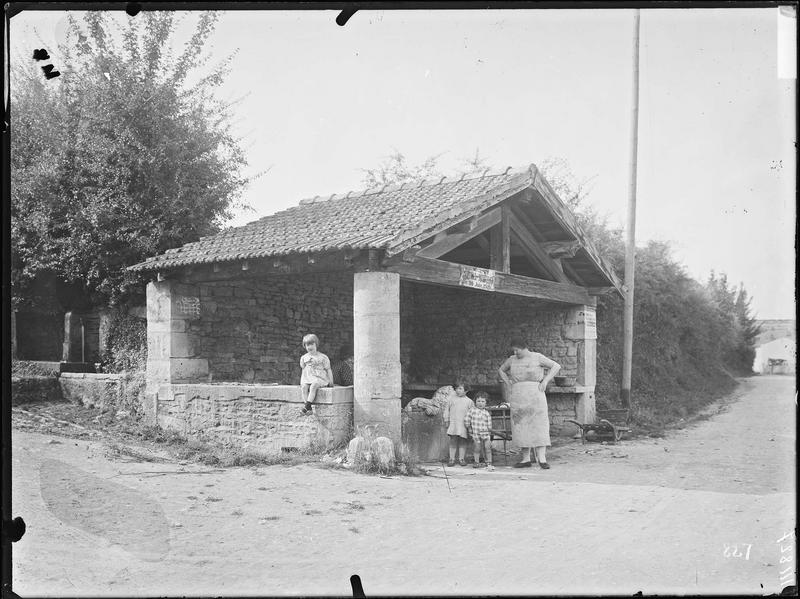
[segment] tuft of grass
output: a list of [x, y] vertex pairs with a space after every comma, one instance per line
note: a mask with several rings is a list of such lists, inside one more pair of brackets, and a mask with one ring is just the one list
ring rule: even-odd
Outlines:
[[111, 456], [116, 458], [127, 457], [133, 458], [135, 461], [144, 462], [165, 462], [163, 458], [140, 451], [134, 448], [116, 443], [111, 443], [108, 447]]
[[374, 441], [378, 437], [370, 426], [357, 427], [356, 434], [365, 440], [366, 451], [356, 456], [355, 463], [345, 463], [346, 450], [340, 450], [337, 457], [323, 461], [323, 466], [336, 469], [343, 468], [348, 468], [356, 472], [364, 474], [393, 475], [407, 475], [411, 476], [420, 475], [426, 473], [420, 467], [416, 456], [405, 443], [395, 442], [394, 447], [395, 461], [393, 467], [381, 464], [372, 448]]

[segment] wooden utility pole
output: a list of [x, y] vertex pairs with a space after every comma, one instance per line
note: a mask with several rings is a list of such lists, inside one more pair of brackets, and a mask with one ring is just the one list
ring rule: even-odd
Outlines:
[[636, 8], [634, 16], [632, 110], [630, 174], [627, 219], [626, 251], [624, 279], [625, 295], [623, 327], [623, 371], [620, 398], [625, 408], [630, 408], [633, 334], [634, 281], [635, 259], [635, 224], [637, 180], [638, 128], [639, 96], [639, 48], [640, 26], [640, 10]]

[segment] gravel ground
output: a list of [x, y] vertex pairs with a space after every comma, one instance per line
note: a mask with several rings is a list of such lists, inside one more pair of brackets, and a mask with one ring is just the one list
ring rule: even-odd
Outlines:
[[618, 445], [567, 443], [549, 451], [550, 470], [514, 470], [496, 456], [497, 471], [430, 465], [428, 477], [379, 477], [326, 468], [318, 464], [221, 469], [170, 460], [151, 444], [140, 448], [160, 461], [144, 461], [108, 451], [110, 441], [133, 442], [109, 421], [103, 434], [49, 422], [44, 412], [14, 410], [13, 459], [13, 514], [24, 517], [29, 530], [14, 547], [14, 591], [22, 596], [243, 595], [351, 595], [350, 575], [359, 574], [366, 595], [483, 594], [763, 594], [780, 592], [786, 563], [779, 539], [796, 528], [795, 475], [796, 402], [793, 378], [765, 376], [744, 380], [734, 395], [712, 406], [699, 420], [662, 438], [630, 439]]

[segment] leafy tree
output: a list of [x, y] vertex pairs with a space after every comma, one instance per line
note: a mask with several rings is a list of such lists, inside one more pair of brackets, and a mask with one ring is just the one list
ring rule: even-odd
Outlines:
[[403, 154], [395, 148], [376, 168], [368, 169], [361, 169], [364, 174], [362, 182], [369, 189], [391, 185], [399, 185], [411, 181], [438, 177], [442, 176], [437, 163], [442, 154], [430, 156], [421, 165], [410, 165]]
[[748, 374], [752, 373], [752, 369], [755, 359], [755, 345], [758, 337], [761, 332], [761, 327], [752, 313], [751, 306], [751, 299], [748, 294], [742, 283], [740, 283], [734, 308], [739, 330], [739, 342], [735, 353], [737, 365], [739, 370]]
[[716, 319], [714, 331], [719, 341], [718, 351], [723, 355], [726, 365], [738, 374], [750, 374], [755, 357], [755, 344], [760, 328], [751, 313], [751, 301], [742, 283], [738, 289], [729, 286], [727, 276], [723, 273], [718, 275], [712, 271], [707, 281], [706, 288], [716, 307]]
[[126, 267], [163, 251], [217, 232], [241, 201], [241, 194], [249, 179], [241, 174], [247, 162], [240, 141], [231, 133], [231, 104], [225, 104], [214, 96], [229, 69], [233, 55], [206, 69], [210, 56], [204, 49], [214, 30], [218, 12], [201, 13], [193, 34], [176, 57], [170, 48], [177, 21], [173, 12], [144, 12], [124, 23], [102, 11], [89, 11], [81, 23], [70, 16], [66, 40], [59, 48], [61, 77], [47, 81], [31, 60], [16, 60], [12, 74], [12, 289], [17, 304], [30, 299], [27, 293], [36, 278], [53, 272], [63, 282], [79, 284], [96, 303], [116, 302], [141, 291], [143, 280], [124, 271]]
[[583, 207], [583, 202], [591, 192], [593, 182], [597, 176], [580, 178], [575, 175], [567, 160], [562, 157], [546, 157], [537, 166], [553, 189], [571, 210], [576, 210]]

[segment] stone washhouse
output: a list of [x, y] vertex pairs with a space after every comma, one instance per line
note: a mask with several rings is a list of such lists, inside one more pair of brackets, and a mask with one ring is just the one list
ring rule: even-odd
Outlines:
[[[595, 409], [596, 295], [622, 292], [619, 281], [534, 164], [520, 169], [423, 181], [301, 201], [299, 205], [156, 256], [129, 268], [153, 275], [147, 286], [147, 329], [148, 351], [145, 411], [149, 420], [167, 428], [270, 451], [346, 442], [360, 426], [395, 440], [416, 439], [413, 421], [401, 409], [413, 396], [431, 396], [435, 389], [461, 379], [492, 394], [492, 404], [500, 401], [497, 368], [510, 354], [509, 338], [519, 334], [529, 340], [531, 349], [549, 355], [562, 365], [562, 375], [574, 377], [576, 385], [548, 388], [551, 425], [557, 435], [566, 418], [593, 422]], [[301, 340], [309, 332], [319, 336], [320, 350], [335, 361], [341, 345], [351, 343], [354, 349], [354, 385], [320, 390], [313, 416], [301, 416], [300, 366]]]

